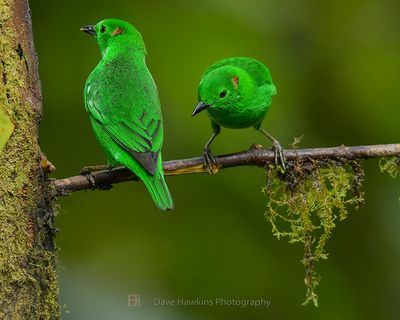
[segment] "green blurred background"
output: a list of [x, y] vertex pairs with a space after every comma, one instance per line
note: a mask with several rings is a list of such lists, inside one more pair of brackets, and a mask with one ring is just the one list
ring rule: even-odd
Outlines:
[[[64, 319], [338, 319], [396, 319], [400, 295], [400, 248], [399, 181], [379, 173], [377, 160], [366, 161], [366, 205], [357, 212], [352, 209], [349, 219], [338, 225], [328, 246], [330, 258], [317, 266], [323, 280], [318, 290], [320, 308], [300, 306], [305, 294], [302, 248], [274, 238], [264, 216], [266, 200], [261, 191], [266, 182], [264, 171], [256, 168], [244, 167], [225, 170], [216, 176], [191, 175], [166, 178], [176, 204], [176, 210], [166, 214], [156, 209], [141, 183], [118, 184], [109, 192], [79, 192], [58, 201], [60, 206], [58, 218], [59, 276]], [[141, 31], [148, 49], [147, 63], [157, 83], [163, 108], [165, 127], [164, 160], [198, 156], [211, 132], [206, 114], [191, 119], [190, 114], [197, 101], [197, 86], [201, 73], [214, 61], [227, 56], [251, 56], [265, 62], [271, 70], [278, 92], [264, 126], [286, 146], [296, 137], [304, 135], [301, 146], [306, 147], [386, 143], [398, 142], [400, 111], [399, 77], [400, 73], [400, 2], [396, 0], [370, 1], [264, 1], [260, 0], [146, 1], [53, 1], [31, 0], [36, 47], [39, 57], [44, 99], [44, 116], [41, 128], [41, 145], [48, 157], [57, 167], [54, 177], [74, 176], [85, 165], [104, 163], [105, 158], [93, 135], [83, 104], [82, 92], [85, 80], [100, 58], [95, 40], [79, 31], [80, 27], [108, 17], [115, 17], [130, 21]], [[189, 307], [127, 307], [127, 300], [130, 293], [140, 294], [142, 298], [162, 297], [166, 299], [219, 297], [241, 299], [264, 298], [273, 300], [269, 308]], [[246, 149], [253, 142], [269, 145], [263, 137], [252, 130], [224, 130], [212, 147], [216, 154]]]

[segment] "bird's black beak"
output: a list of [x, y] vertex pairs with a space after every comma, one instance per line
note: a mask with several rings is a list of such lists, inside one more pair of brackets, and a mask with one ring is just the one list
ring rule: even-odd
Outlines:
[[212, 106], [210, 105], [208, 105], [201, 101], [200, 101], [193, 111], [192, 113], [192, 117], [205, 110], [209, 108], [210, 107]]
[[89, 34], [90, 35], [95, 36], [96, 34], [95, 26], [93, 25], [89, 25], [82, 27], [80, 30], [84, 32]]

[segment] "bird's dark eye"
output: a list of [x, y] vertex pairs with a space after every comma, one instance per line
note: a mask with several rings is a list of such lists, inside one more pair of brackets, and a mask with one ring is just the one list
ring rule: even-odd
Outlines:
[[106, 31], [106, 27], [105, 26], [101, 26], [100, 32], [103, 33]]
[[220, 98], [222, 98], [226, 97], [227, 91], [225, 90], [223, 90], [219, 95]]

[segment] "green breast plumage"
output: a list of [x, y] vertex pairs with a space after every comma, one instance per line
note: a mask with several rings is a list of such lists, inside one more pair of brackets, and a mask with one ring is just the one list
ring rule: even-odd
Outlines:
[[224, 105], [216, 107], [211, 107], [207, 109], [207, 113], [212, 121], [224, 127], [236, 129], [251, 127], [259, 125], [265, 117], [270, 107], [272, 101], [272, 97], [276, 94], [276, 87], [272, 84], [265, 84], [259, 88], [258, 88], [254, 96], [243, 101], [239, 99], [239, 103], [230, 105]]

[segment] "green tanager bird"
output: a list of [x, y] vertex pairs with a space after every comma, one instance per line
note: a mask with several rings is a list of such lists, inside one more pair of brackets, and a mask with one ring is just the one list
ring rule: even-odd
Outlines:
[[146, 65], [146, 48], [140, 33], [136, 28], [127, 22], [116, 19], [106, 19], [94, 25], [84, 26], [81, 30], [95, 37], [97, 41], [102, 57], [100, 62], [88, 77], [84, 91], [85, 108], [89, 113], [92, 126], [99, 143], [105, 151], [110, 166], [121, 164], [125, 166], [143, 181], [156, 205], [161, 210], [173, 209], [173, 201], [164, 179], [161, 154], [163, 139], [163, 123], [159, 97], [155, 83]]
[[213, 130], [213, 134], [205, 146], [203, 151], [204, 163], [207, 169], [212, 173], [215, 165], [215, 160], [211, 153], [210, 144], [219, 133], [222, 127], [237, 129], [244, 128], [253, 127], [268, 137], [273, 143], [273, 148], [275, 152], [275, 160], [276, 164], [280, 163], [285, 171], [285, 161], [280, 143], [261, 127], [263, 121], [270, 107], [273, 97], [277, 92], [268, 68], [262, 63], [252, 58], [240, 57], [233, 57], [220, 60], [209, 67], [202, 76], [198, 89], [198, 96], [199, 102], [192, 113], [193, 116], [205, 110], [210, 118]]

